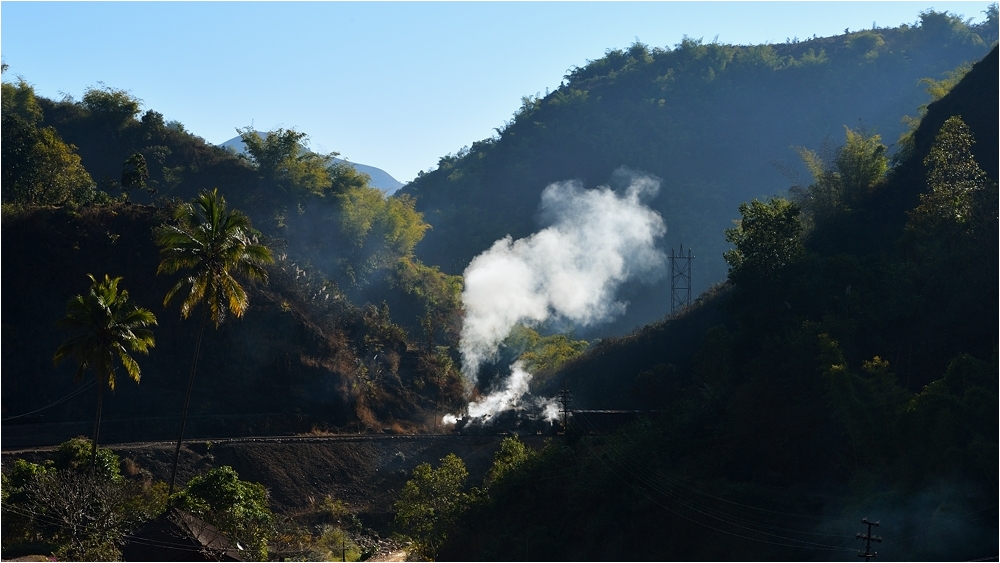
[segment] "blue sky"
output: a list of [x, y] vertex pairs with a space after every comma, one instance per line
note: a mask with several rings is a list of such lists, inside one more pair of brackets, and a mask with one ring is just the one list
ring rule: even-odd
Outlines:
[[787, 39], [834, 35], [853, 30], [917, 22], [920, 11], [932, 8], [983, 21], [986, 2], [396, 2], [1, 2], [0, 7], [0, 54], [10, 67], [3, 80], [25, 78], [41, 95], [57, 99], [67, 94], [79, 99], [88, 86], [104, 85], [128, 90], [151, 108], [215, 144], [236, 136], [235, 128], [253, 124], [256, 129], [293, 128], [308, 134], [314, 151], [337, 151], [350, 160], [379, 167], [403, 182], [436, 165], [438, 158], [493, 134], [519, 108], [521, 97], [557, 88], [568, 70], [603, 56], [606, 49], [627, 47], [637, 39], [653, 47], [673, 48], [684, 36], [737, 44], [781, 43]]

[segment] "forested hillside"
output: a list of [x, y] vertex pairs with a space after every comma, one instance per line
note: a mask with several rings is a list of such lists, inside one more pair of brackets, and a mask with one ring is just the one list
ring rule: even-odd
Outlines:
[[4, 82], [3, 199], [8, 205], [83, 205], [122, 201], [162, 205], [189, 200], [204, 190], [218, 189], [233, 207], [246, 213], [257, 228], [297, 262], [336, 284], [356, 304], [389, 302], [393, 318], [418, 339], [428, 332], [443, 336], [456, 321], [456, 280], [416, 260], [411, 251], [429, 227], [407, 197], [387, 198], [369, 183], [371, 178], [336, 158], [336, 153], [320, 154], [305, 150], [309, 136], [304, 132], [280, 129], [262, 135], [248, 127], [237, 130], [251, 148], [243, 156], [208, 144], [175, 121], [167, 123], [155, 109], [143, 109], [141, 100], [127, 90], [103, 85], [88, 88], [80, 101], [69, 98], [57, 101], [37, 96], [29, 82], [19, 77], [17, 82]]
[[[457, 320], [459, 281], [415, 260], [411, 250], [428, 226], [406, 198], [385, 198], [366, 176], [331, 156], [301, 151], [305, 133], [280, 130], [261, 135], [248, 129], [240, 132], [252, 148], [244, 158], [208, 144], [151, 109], [141, 112], [141, 101], [127, 91], [103, 86], [88, 89], [80, 101], [39, 98], [25, 79], [3, 83], [3, 368], [5, 437], [21, 422], [83, 423], [51, 428], [51, 436], [35, 432], [35, 441], [54, 442], [80, 433], [94, 412], [91, 388], [74, 387], [73, 367], [67, 363], [53, 370], [53, 353], [71, 334], [56, 327], [71, 297], [88, 293], [88, 275], [122, 277], [121, 286], [158, 319], [156, 348], [143, 359], [141, 385], [121, 384], [107, 406], [108, 432], [124, 440], [175, 433], [198, 323], [184, 320], [176, 301], [166, 306], [163, 298], [185, 272], [158, 271], [162, 255], [155, 233], [175, 221], [174, 210], [197, 195], [216, 189], [230, 209], [247, 213], [252, 227], [248, 237], [262, 240], [277, 260], [269, 269], [271, 284], [249, 285], [250, 305], [245, 319], [233, 319], [206, 333], [201, 362], [206, 373], [198, 379], [192, 411], [194, 433], [257, 433], [352, 425], [357, 428], [400, 425], [411, 428], [429, 423], [426, 413], [440, 405], [457, 405], [464, 391], [448, 355], [434, 346], [452, 335]], [[113, 422], [142, 416], [144, 424]], [[83, 394], [52, 406], [75, 390]]]
[[949, 92], [929, 107], [900, 162], [862, 192], [851, 194], [842, 179], [852, 170], [881, 170], [885, 153], [874, 145], [847, 158], [851, 144], [840, 147], [825, 173], [787, 198], [755, 200], [740, 205], [741, 222], [724, 233], [735, 248], [726, 254], [728, 282], [680, 317], [649, 326], [625, 338], [606, 340], [552, 375], [550, 381], [570, 388], [576, 408], [643, 407], [657, 412], [611, 437], [585, 437], [596, 423], [584, 412], [575, 415], [567, 443], [503, 458], [506, 473], [466, 506], [439, 551], [442, 559], [540, 559], [700, 560], [704, 559], [823, 560], [854, 556], [865, 547], [855, 538], [862, 517], [881, 521], [879, 557], [914, 560], [975, 559], [997, 552], [998, 284], [997, 104], [982, 102], [998, 98], [998, 53], [996, 47]]
[[[344, 427], [380, 429], [384, 426], [411, 428], [426, 424], [424, 411], [462, 399], [461, 383], [437, 366], [435, 353], [409, 340], [404, 331], [390, 321], [385, 308], [353, 306], [333, 285], [280, 255], [266, 285], [250, 284], [248, 313], [206, 331], [193, 395], [191, 435], [241, 435]], [[3, 215], [3, 252], [5, 264], [3, 296], [3, 403], [5, 439], [18, 433], [19, 423], [78, 423], [34, 428], [35, 440], [53, 442], [91, 431], [95, 396], [88, 379], [74, 383], [75, 366], [68, 363], [53, 370], [52, 357], [58, 345], [73, 334], [54, 326], [66, 313], [67, 300], [75, 294], [85, 294], [90, 283], [85, 274], [122, 276], [121, 285], [136, 303], [155, 312], [158, 323], [153, 330], [157, 345], [145, 356], [136, 357], [143, 371], [139, 385], [120, 378], [114, 393], [105, 400], [103, 434], [113, 440], [166, 439], [176, 435], [188, 370], [194, 351], [200, 306], [190, 320], [182, 320], [177, 300], [164, 307], [163, 298], [179, 277], [156, 273], [161, 256], [152, 231], [169, 220], [169, 210], [139, 205], [112, 204], [75, 210], [43, 208]], [[77, 389], [83, 394], [24, 418], [18, 417], [71, 395]]]
[[[534, 219], [542, 190], [552, 182], [577, 178], [590, 188], [611, 182], [613, 171], [623, 166], [662, 178], [661, 194], [650, 204], [662, 214], [668, 229], [663, 246], [693, 248], [695, 294], [726, 278], [726, 266], [721, 257], [728, 246], [721, 232], [732, 224], [733, 210], [741, 201], [785, 192], [791, 183], [809, 184], [809, 170], [801, 164], [795, 146], [820, 151], [825, 142], [843, 143], [846, 129], [879, 135], [891, 153], [908, 126], [902, 119], [930, 100], [921, 79], [946, 80], [948, 72], [984, 56], [998, 35], [995, 7], [984, 24], [969, 27], [957, 15], [929, 11], [912, 26], [855, 31], [836, 37], [793, 40], [783, 44], [739, 46], [687, 39], [672, 49], [651, 48], [638, 43], [571, 70], [560, 88], [543, 96], [527, 96], [512, 120], [499, 127], [496, 135], [440, 159], [436, 169], [417, 178], [400, 192], [416, 198], [416, 207], [433, 227], [416, 249], [417, 256], [449, 273], [460, 274], [473, 257], [504, 236], [524, 237], [540, 228]], [[630, 287], [623, 292], [630, 301], [629, 311], [609, 331], [620, 334], [657, 319], [669, 311], [669, 293], [664, 287]]]

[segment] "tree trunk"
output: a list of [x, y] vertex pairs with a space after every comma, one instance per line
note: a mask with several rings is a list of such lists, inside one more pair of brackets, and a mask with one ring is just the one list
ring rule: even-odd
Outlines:
[[203, 336], [209, 315], [209, 310], [206, 303], [205, 311], [198, 334], [189, 380], [182, 415], [181, 425], [177, 443], [176, 445], [168, 492], [168, 497], [173, 494], [179, 457], [179, 453], [181, 446], [184, 434], [192, 389]]
[[91, 469], [96, 471], [96, 460], [98, 444], [99, 432], [102, 411], [103, 389], [104, 386], [102, 376], [99, 374], [97, 383], [98, 389], [97, 411], [96, 412], [92, 444], [92, 458]]

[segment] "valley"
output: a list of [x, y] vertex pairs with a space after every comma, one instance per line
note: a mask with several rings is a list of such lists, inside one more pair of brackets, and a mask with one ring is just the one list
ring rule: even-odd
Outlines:
[[[860, 518], [881, 519], [883, 559], [938, 560], [994, 558], [998, 545], [998, 183], [998, 29], [995, 3], [983, 24], [928, 9], [915, 24], [770, 45], [727, 45], [688, 38], [668, 49], [636, 43], [570, 70], [558, 90], [525, 99], [513, 119], [389, 195], [361, 167], [307, 149], [303, 131], [237, 129], [243, 152], [212, 146], [119, 87], [90, 87], [81, 100], [39, 97], [26, 79], [3, 77], [2, 370], [3, 559], [32, 556], [74, 560], [116, 560], [135, 531], [177, 508], [216, 527], [250, 559], [363, 560], [405, 552], [421, 560], [823, 560], [857, 556]], [[679, 279], [666, 252], [694, 248], [694, 266]], [[690, 302], [676, 303], [677, 288], [692, 291]]]

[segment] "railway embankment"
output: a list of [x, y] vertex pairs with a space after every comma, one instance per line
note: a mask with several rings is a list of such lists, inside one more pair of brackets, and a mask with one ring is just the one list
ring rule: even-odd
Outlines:
[[[227, 465], [233, 467], [243, 479], [262, 483], [268, 488], [272, 509], [277, 513], [291, 515], [308, 510], [327, 496], [343, 501], [371, 527], [384, 530], [391, 522], [391, 509], [397, 495], [417, 465], [426, 462], [434, 465], [447, 454], [454, 453], [464, 460], [469, 472], [469, 484], [480, 484], [492, 462], [503, 436], [338, 434], [323, 436], [289, 436], [234, 438], [189, 441], [182, 447], [177, 479], [183, 482], [212, 468]], [[107, 444], [122, 460], [132, 460], [137, 467], [150, 472], [154, 479], [166, 480], [169, 476], [175, 442], [161, 441]], [[54, 446], [4, 450], [1, 463], [6, 466], [19, 457], [38, 463], [52, 455]], [[533, 447], [541, 447], [544, 437], [528, 436], [521, 439]]]

